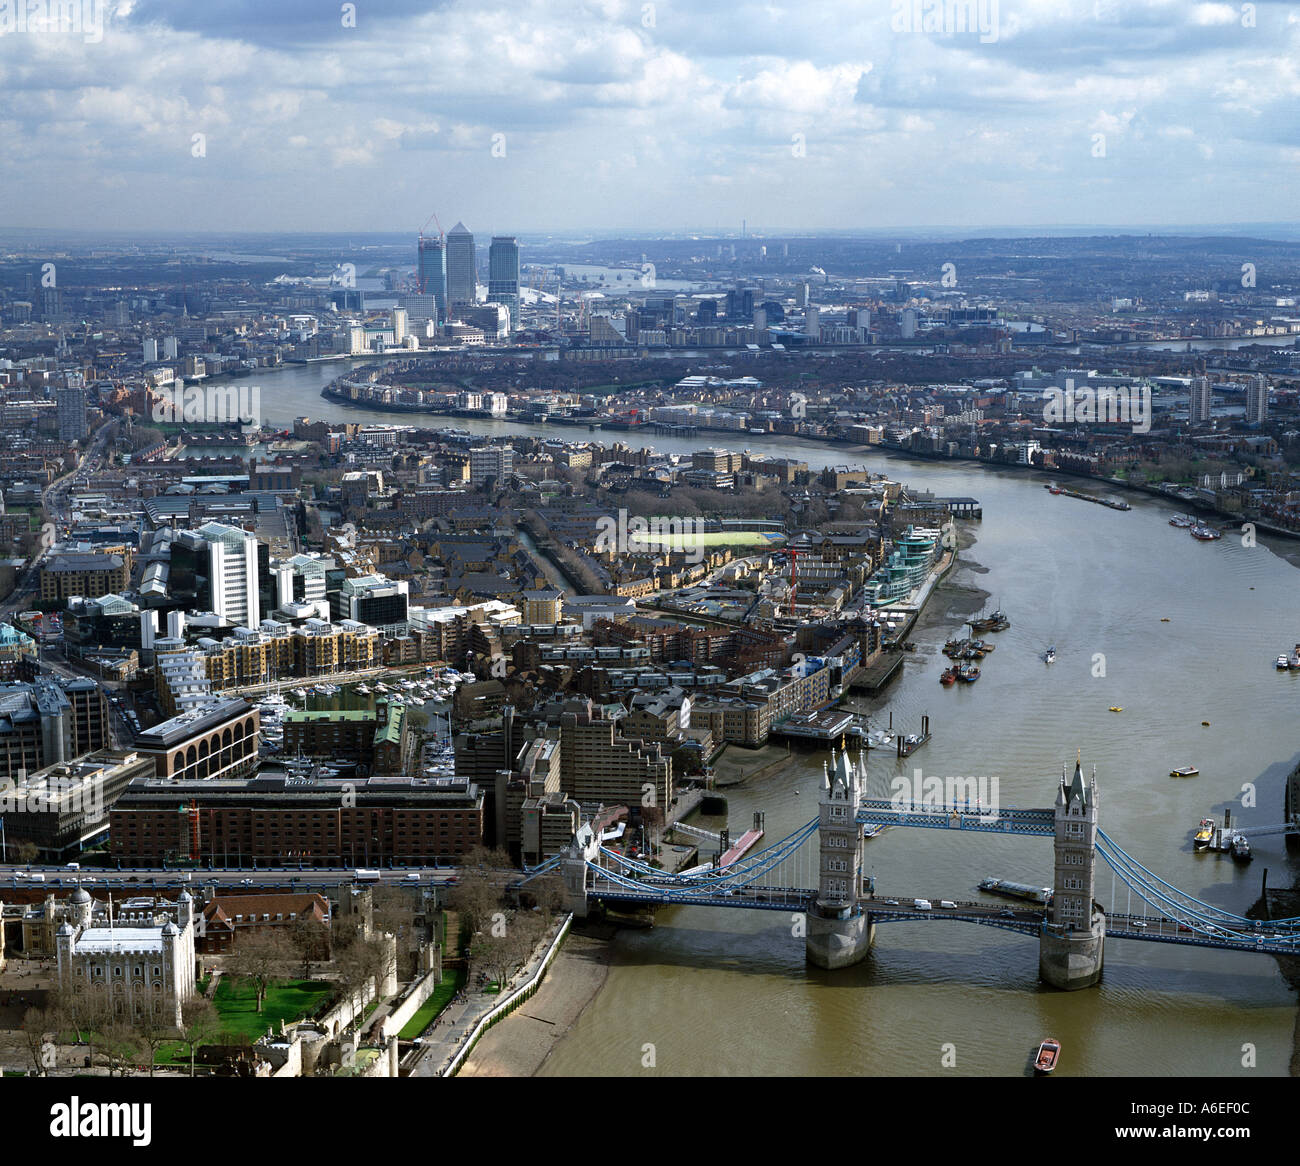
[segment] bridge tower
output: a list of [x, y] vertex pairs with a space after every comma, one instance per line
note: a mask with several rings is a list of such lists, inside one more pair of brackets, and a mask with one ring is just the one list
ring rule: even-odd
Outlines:
[[589, 873], [587, 863], [596, 859], [599, 853], [600, 841], [590, 822], [584, 822], [560, 856], [559, 868], [564, 890], [564, 910], [572, 913], [577, 919], [585, 919], [588, 914], [587, 882]]
[[831, 764], [825, 766], [819, 806], [819, 871], [817, 899], [807, 918], [806, 957], [811, 964], [832, 970], [860, 962], [868, 953], [875, 931], [859, 904], [861, 891], [863, 830], [857, 818], [867, 768], [861, 754], [856, 765], [845, 752], [836, 756], [833, 750]]
[[1098, 816], [1098, 797], [1095, 768], [1090, 783], [1084, 784], [1080, 756], [1068, 787], [1064, 767], [1055, 806], [1053, 902], [1040, 939], [1040, 977], [1051, 986], [1069, 990], [1094, 986], [1102, 976], [1105, 917], [1095, 898], [1096, 839]]

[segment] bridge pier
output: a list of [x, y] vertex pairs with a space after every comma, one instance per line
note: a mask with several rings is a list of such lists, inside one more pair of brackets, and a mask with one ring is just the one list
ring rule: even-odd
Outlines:
[[875, 927], [868, 914], [862, 912], [843, 918], [828, 917], [813, 910], [807, 914], [806, 947], [806, 961], [817, 967], [832, 970], [852, 966], [866, 958], [874, 941]]
[[1094, 912], [1090, 927], [1085, 929], [1054, 931], [1049, 924], [1040, 934], [1039, 972], [1041, 979], [1051, 987], [1067, 991], [1092, 987], [1100, 981], [1102, 975], [1105, 926], [1105, 915], [1099, 910]]

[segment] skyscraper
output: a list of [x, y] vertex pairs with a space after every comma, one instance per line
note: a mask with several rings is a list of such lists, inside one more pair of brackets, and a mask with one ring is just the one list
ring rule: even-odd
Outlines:
[[1263, 374], [1256, 374], [1247, 378], [1245, 388], [1245, 420], [1247, 424], [1258, 425], [1267, 421], [1268, 411], [1268, 377]]
[[459, 221], [446, 236], [447, 287], [448, 302], [453, 307], [476, 303], [476, 252], [473, 234]]
[[505, 305], [510, 309], [512, 329], [518, 329], [520, 264], [518, 243], [515, 237], [493, 237], [489, 251], [489, 276], [488, 301]]
[[417, 277], [421, 294], [435, 297], [437, 304], [436, 322], [440, 325], [446, 322], [447, 294], [446, 244], [441, 236], [421, 236], [418, 241]]
[[258, 540], [252, 532], [217, 522], [208, 522], [195, 532], [207, 543], [207, 566], [212, 611], [227, 625], [256, 628], [260, 619]]
[[1209, 424], [1210, 419], [1212, 395], [1212, 383], [1210, 377], [1202, 376], [1191, 377], [1189, 401], [1189, 423], [1193, 426]]
[[70, 375], [68, 384], [57, 391], [57, 416], [60, 440], [66, 442], [80, 441], [87, 436], [86, 395], [84, 383], [79, 376], [74, 377]]

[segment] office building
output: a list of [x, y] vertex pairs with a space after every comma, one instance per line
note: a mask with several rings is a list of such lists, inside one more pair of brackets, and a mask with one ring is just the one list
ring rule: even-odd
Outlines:
[[488, 302], [503, 304], [510, 310], [511, 327], [517, 330], [519, 326], [520, 257], [519, 246], [515, 237], [493, 237], [489, 251], [489, 269]]
[[474, 235], [459, 221], [448, 234], [446, 239], [447, 293], [449, 305], [453, 308], [474, 304], [476, 300], [476, 252]]
[[[418, 289], [421, 295], [433, 297], [436, 303], [436, 310], [433, 317], [438, 326], [446, 322], [447, 294], [446, 243], [442, 237], [425, 236], [421, 235], [418, 241], [417, 274]], [[413, 310], [410, 317], [414, 323], [417, 315]]]
[[255, 628], [260, 618], [258, 539], [253, 532], [216, 522], [208, 522], [195, 532], [206, 542], [209, 598], [212, 612], [227, 626]]
[[514, 452], [513, 448], [506, 446], [487, 446], [470, 449], [470, 482], [472, 487], [480, 487], [492, 480], [499, 486], [503, 484], [506, 477], [512, 472]]
[[[483, 841], [484, 796], [476, 785], [462, 778], [373, 777], [362, 780], [318, 776], [311, 780], [266, 772], [249, 779], [162, 781], [156, 778], [132, 780], [111, 811], [112, 852], [127, 865], [145, 865], [197, 849], [200, 860], [231, 865], [292, 865], [372, 867], [454, 861]], [[194, 806], [194, 819], [176, 812], [178, 802]]]

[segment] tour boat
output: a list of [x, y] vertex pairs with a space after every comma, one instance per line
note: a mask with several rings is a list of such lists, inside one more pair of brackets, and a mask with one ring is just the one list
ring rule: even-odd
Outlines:
[[1046, 1075], [1051, 1073], [1056, 1067], [1059, 1057], [1061, 1047], [1059, 1042], [1052, 1038], [1046, 1038], [1040, 1045], [1034, 1064], [1034, 1069], [1036, 1074]]
[[1189, 533], [1195, 538], [1201, 541], [1210, 541], [1219, 539], [1222, 537], [1221, 533], [1203, 524], [1198, 524], [1189, 529]]
[[1193, 840], [1195, 849], [1204, 849], [1209, 847], [1213, 840], [1215, 824], [1211, 818], [1202, 818], [1194, 836]]
[[1169, 776], [1174, 777], [1187, 777], [1199, 775], [1199, 768], [1190, 765], [1170, 770]]
[[1054, 645], [1050, 645], [1046, 651], [1043, 658], [1045, 663], [1050, 665], [1056, 660], [1056, 650]]

